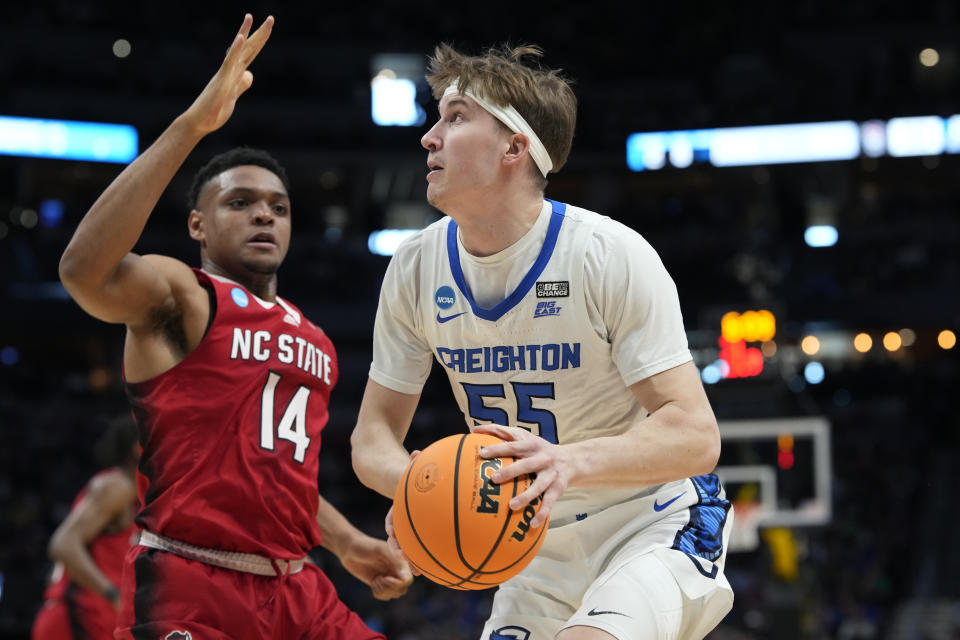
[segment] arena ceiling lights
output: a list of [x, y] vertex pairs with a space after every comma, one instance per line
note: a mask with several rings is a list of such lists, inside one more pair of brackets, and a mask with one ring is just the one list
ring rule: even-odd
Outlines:
[[862, 155], [877, 157], [887, 155], [895, 157], [926, 156], [960, 152], [960, 114], [947, 118], [928, 116], [893, 118], [888, 121], [876, 120], [858, 123], [851, 120], [824, 122], [661, 132], [634, 133], [627, 137], [627, 166], [634, 171], [657, 170], [670, 166], [682, 169], [698, 163], [722, 167], [852, 160]]
[[0, 116], [0, 155], [4, 155], [118, 163], [129, 163], [138, 155], [138, 132], [132, 125], [18, 117]]

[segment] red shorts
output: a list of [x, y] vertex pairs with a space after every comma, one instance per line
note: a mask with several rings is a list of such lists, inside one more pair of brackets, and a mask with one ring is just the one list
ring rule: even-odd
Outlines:
[[130, 640], [260, 640], [264, 638], [296, 638], [306, 640], [385, 640], [383, 635], [372, 630], [339, 599], [331, 582], [315, 565], [307, 563], [300, 572], [278, 577], [258, 575], [216, 567], [178, 556], [169, 552], [135, 545], [128, 549], [121, 587], [121, 608], [116, 638]]
[[63, 598], [46, 600], [34, 620], [31, 635], [31, 640], [108, 640], [112, 638], [118, 615], [108, 600], [71, 584]]

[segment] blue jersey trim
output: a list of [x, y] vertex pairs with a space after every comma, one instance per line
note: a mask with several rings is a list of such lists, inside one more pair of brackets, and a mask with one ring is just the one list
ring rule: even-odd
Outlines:
[[451, 219], [448, 225], [447, 236], [448, 259], [455, 283], [477, 317], [491, 321], [498, 320], [520, 302], [533, 286], [552, 256], [565, 215], [566, 204], [546, 199], [552, 206], [551, 219], [544, 243], [536, 260], [526, 275], [511, 294], [495, 306], [489, 309], [482, 308], [475, 302], [466, 285], [460, 262], [457, 241], [457, 226], [455, 221]]
[[676, 535], [672, 548], [714, 562], [722, 555], [723, 549], [722, 536], [730, 505], [729, 501], [720, 497], [721, 485], [716, 475], [710, 474], [690, 478], [698, 494], [698, 503], [690, 507], [690, 520]]

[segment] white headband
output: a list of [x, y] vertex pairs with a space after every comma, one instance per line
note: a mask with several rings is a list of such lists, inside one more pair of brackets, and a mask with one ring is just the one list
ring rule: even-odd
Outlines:
[[[522, 133], [528, 137], [530, 145], [530, 155], [545, 178], [553, 167], [552, 161], [542, 142], [532, 128], [513, 106], [500, 107], [480, 97], [468, 88], [462, 95], [466, 95], [504, 124], [514, 133]], [[442, 97], [453, 94], [461, 94], [457, 87], [459, 79], [455, 79], [447, 88]]]

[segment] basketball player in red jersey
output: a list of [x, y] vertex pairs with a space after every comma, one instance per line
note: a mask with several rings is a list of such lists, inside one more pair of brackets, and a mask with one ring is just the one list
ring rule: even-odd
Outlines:
[[50, 541], [48, 551], [55, 563], [50, 583], [44, 594], [44, 603], [35, 619], [32, 631], [32, 640], [105, 640], [113, 637], [119, 603], [119, 586], [125, 554], [136, 537], [137, 527], [133, 522], [137, 493], [134, 479], [139, 456], [136, 427], [127, 415], [110, 423], [98, 445], [106, 468], [91, 479], [74, 500], [70, 513], [57, 528]]
[[221, 66], [197, 99], [106, 189], [82, 220], [61, 259], [60, 275], [68, 291], [87, 312], [103, 321], [126, 324], [123, 373], [141, 435], [139, 543], [128, 552], [123, 576], [117, 638], [241, 639], [252, 638], [342, 639], [381, 638], [341, 602], [328, 578], [314, 565], [304, 562], [307, 551], [319, 544], [327, 548], [381, 600], [403, 595], [412, 580], [407, 564], [382, 541], [363, 534], [317, 492], [319, 434], [328, 419], [328, 397], [339, 373], [331, 340], [293, 305], [277, 295], [277, 273], [290, 241], [291, 210], [285, 171], [266, 153], [241, 149], [216, 157], [198, 173], [187, 228], [200, 245], [202, 270], [168, 257], [131, 253], [157, 200], [193, 147], [207, 134], [221, 127], [231, 116], [237, 99], [253, 82], [248, 67], [268, 40], [274, 22], [271, 16], [251, 35], [252, 17], [247, 15]]

